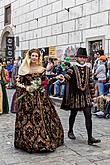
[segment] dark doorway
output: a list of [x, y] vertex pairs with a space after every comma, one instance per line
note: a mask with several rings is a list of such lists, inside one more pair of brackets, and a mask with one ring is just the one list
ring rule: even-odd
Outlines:
[[88, 46], [89, 52], [88, 50], [92, 64], [93, 65], [95, 59], [95, 55], [97, 51], [103, 49], [102, 42], [102, 40], [92, 40], [94, 41], [90, 41], [88, 42]]

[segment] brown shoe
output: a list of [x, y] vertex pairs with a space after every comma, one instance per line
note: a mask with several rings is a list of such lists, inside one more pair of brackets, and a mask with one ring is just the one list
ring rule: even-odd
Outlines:
[[92, 139], [91, 137], [88, 141], [88, 145], [93, 145], [93, 143], [100, 143], [102, 141], [100, 139], [96, 139], [92, 137]]

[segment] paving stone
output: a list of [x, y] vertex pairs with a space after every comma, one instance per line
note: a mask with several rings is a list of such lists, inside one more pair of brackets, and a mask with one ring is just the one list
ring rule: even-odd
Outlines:
[[[56, 106], [56, 109], [61, 119], [63, 126], [65, 134], [65, 143], [61, 147], [57, 148], [55, 152], [49, 153], [37, 153], [31, 154], [27, 153], [24, 151], [15, 149], [14, 146], [14, 132], [15, 120], [16, 114], [12, 114], [12, 113], [0, 115], [0, 152], [1, 150], [0, 157], [0, 165], [110, 165], [110, 129], [109, 124], [110, 126], [110, 120], [102, 119], [100, 119], [95, 116], [93, 116], [93, 134], [96, 138], [100, 138], [102, 142], [98, 144], [93, 146], [89, 146], [87, 143], [87, 132], [86, 132], [84, 116], [82, 112], [79, 112], [77, 117], [76, 120], [74, 130], [76, 136], [76, 140], [71, 140], [67, 137], [68, 127], [69, 111], [65, 111], [60, 109], [60, 104]], [[11, 106], [11, 101], [14, 90], [7, 90], [10, 104]]]

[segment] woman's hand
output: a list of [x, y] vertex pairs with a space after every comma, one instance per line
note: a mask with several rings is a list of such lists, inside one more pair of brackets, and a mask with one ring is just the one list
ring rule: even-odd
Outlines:
[[32, 86], [27, 86], [26, 89], [26, 91], [31, 92], [35, 91], [34, 90]]

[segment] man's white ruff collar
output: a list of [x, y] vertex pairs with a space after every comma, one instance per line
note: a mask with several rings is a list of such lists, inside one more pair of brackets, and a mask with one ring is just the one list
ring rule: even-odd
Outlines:
[[77, 62], [76, 62], [73, 64], [81, 67], [82, 67], [86, 66], [86, 62], [85, 64], [81, 64]]

